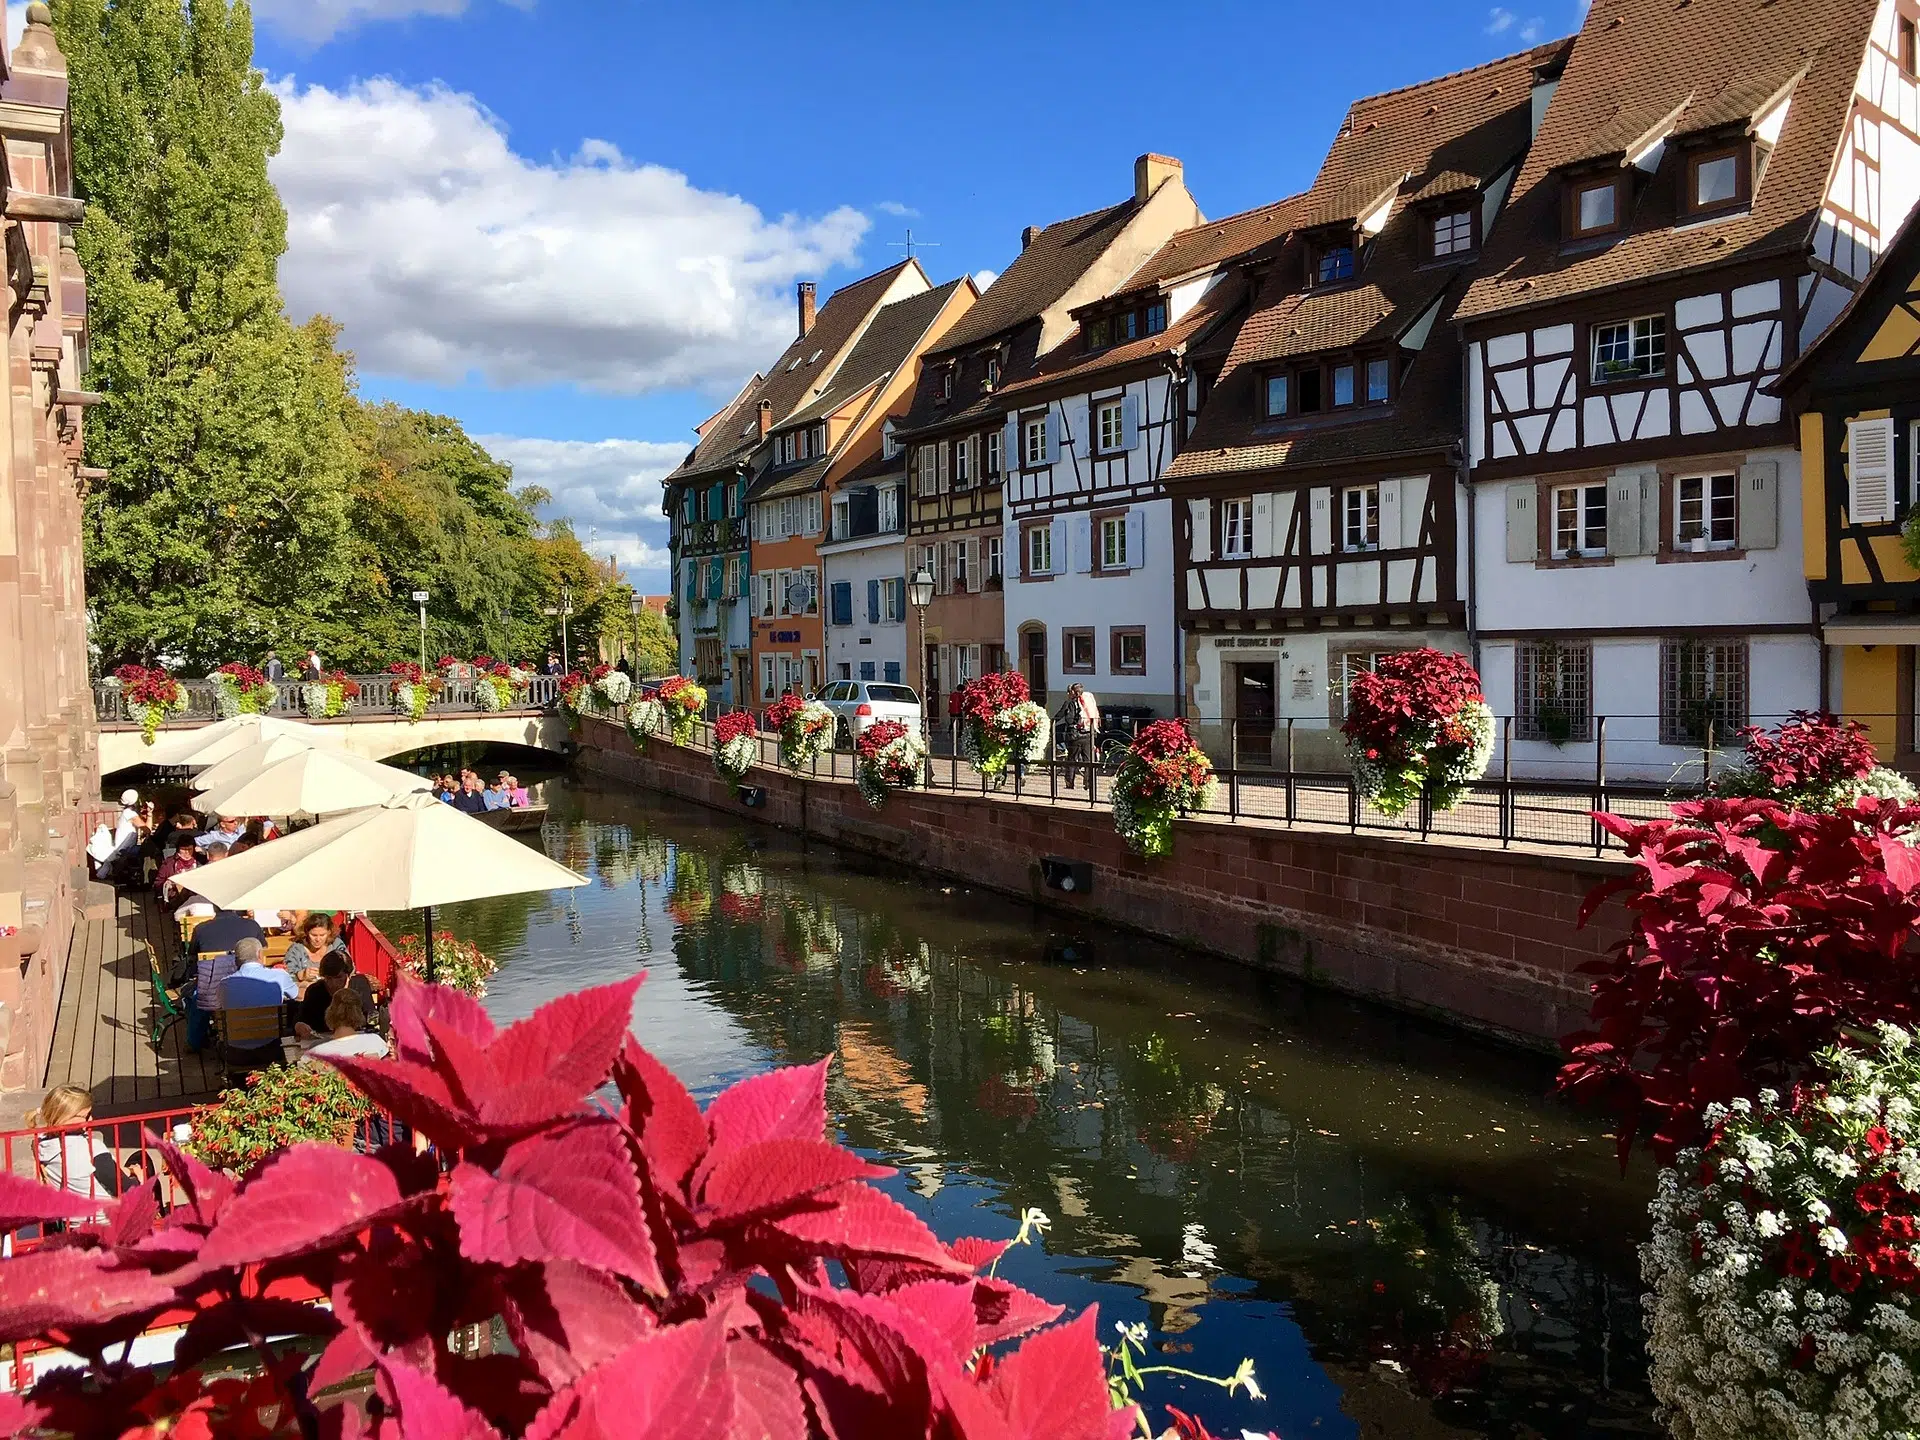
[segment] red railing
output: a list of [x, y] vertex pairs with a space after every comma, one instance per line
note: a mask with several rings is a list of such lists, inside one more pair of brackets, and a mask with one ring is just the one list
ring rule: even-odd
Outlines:
[[358, 972], [368, 977], [377, 995], [390, 995], [395, 974], [400, 967], [398, 950], [367, 916], [344, 916], [341, 925], [349, 956]]

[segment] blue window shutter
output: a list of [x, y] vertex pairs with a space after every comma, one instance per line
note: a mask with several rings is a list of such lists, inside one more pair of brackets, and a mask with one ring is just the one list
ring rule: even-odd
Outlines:
[[833, 582], [831, 588], [832, 623], [837, 626], [850, 626], [852, 622], [851, 582]]
[[869, 579], [867, 583], [867, 607], [869, 623], [878, 623], [880, 619], [880, 581], [876, 579]]
[[1049, 411], [1045, 418], [1046, 450], [1046, 459], [1049, 466], [1058, 463], [1061, 444], [1061, 428], [1059, 415]]
[[724, 576], [721, 561], [716, 558], [708, 562], [708, 598], [716, 600], [722, 596]]
[[739, 557], [739, 594], [741, 598], [749, 598], [751, 594], [751, 573], [747, 556], [744, 554]]
[[875, 679], [875, 663], [871, 661], [861, 661], [860, 666], [860, 679], [864, 681], [871, 681]]
[[686, 597], [690, 602], [699, 599], [699, 569], [698, 562], [688, 561], [686, 565]]
[[1128, 568], [1141, 568], [1145, 565], [1144, 542], [1144, 511], [1136, 508], [1129, 511], [1125, 519]]
[[1123, 426], [1123, 438], [1122, 449], [1129, 451], [1135, 449], [1139, 443], [1139, 412], [1138, 397], [1128, 393], [1122, 400]]
[[1021, 450], [1020, 422], [1017, 414], [1008, 419], [1004, 432], [1001, 461], [1002, 475], [1015, 474], [1021, 470], [1024, 460]]
[[884, 677], [887, 683], [899, 684], [902, 678], [900, 661], [887, 661], [884, 665]]

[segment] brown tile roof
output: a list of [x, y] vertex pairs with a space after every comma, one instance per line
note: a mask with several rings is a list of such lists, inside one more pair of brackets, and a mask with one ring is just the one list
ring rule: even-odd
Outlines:
[[1018, 405], [1025, 394], [1128, 366], [1208, 337], [1212, 331], [1244, 309], [1248, 292], [1246, 279], [1230, 274], [1210, 287], [1180, 319], [1161, 332], [1095, 352], [1084, 350], [1079, 329], [1034, 365], [998, 389], [1003, 406]]
[[941, 353], [974, 345], [1037, 317], [1064, 294], [1103, 253], [1139, 208], [1131, 197], [1120, 204], [1045, 226], [986, 290], [969, 312], [942, 340]]
[[784, 423], [799, 423], [829, 415], [868, 388], [886, 378], [911, 361], [927, 331], [958, 289], [972, 285], [971, 278], [963, 277], [883, 307], [818, 396], [793, 412]]
[[1130, 277], [1118, 293], [1146, 290], [1167, 281], [1216, 267], [1228, 261], [1253, 257], [1280, 244], [1299, 222], [1304, 196], [1294, 196], [1242, 213], [1207, 222], [1176, 233]]
[[[1382, 230], [1363, 246], [1358, 277], [1351, 285], [1301, 290], [1305, 247], [1295, 238], [1267, 270], [1187, 447], [1168, 470], [1168, 479], [1429, 453], [1458, 443], [1460, 351], [1444, 312], [1466, 285], [1466, 266], [1422, 263], [1421, 232], [1428, 215], [1416, 202], [1481, 188], [1522, 155], [1529, 132], [1533, 70], [1565, 53], [1563, 41], [1355, 103], [1312, 188], [1296, 210], [1303, 223], [1357, 220], [1390, 195], [1392, 207]], [[1270, 361], [1395, 342], [1438, 306], [1439, 313], [1391, 405], [1276, 422], [1260, 416], [1259, 375]]]
[[[1468, 319], [1547, 303], [1709, 266], [1806, 250], [1865, 51], [1876, 0], [1594, 0], [1537, 138], [1458, 315]], [[1624, 234], [1614, 242], [1560, 251], [1560, 167], [1609, 155], [1631, 143], [1618, 137], [1677, 111], [1675, 134], [1745, 120], [1800, 71], [1787, 119], [1749, 213], [1675, 230], [1680, 157], [1671, 146], [1655, 176], [1640, 182]]]
[[774, 426], [780, 425], [833, 372], [844, 350], [902, 271], [918, 262], [908, 259], [842, 287], [820, 308], [810, 332], [793, 340], [756, 388], [734, 407], [744, 419], [711, 426], [681, 466], [667, 477], [668, 485], [733, 466], [746, 459], [759, 444], [757, 417], [760, 401], [770, 401]]

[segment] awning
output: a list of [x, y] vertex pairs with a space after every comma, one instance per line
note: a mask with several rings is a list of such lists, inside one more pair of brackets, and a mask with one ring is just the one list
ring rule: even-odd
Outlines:
[[1823, 625], [1822, 638], [1827, 645], [1877, 646], [1881, 645], [1912, 646], [1920, 645], [1920, 616], [1860, 616], [1837, 618]]

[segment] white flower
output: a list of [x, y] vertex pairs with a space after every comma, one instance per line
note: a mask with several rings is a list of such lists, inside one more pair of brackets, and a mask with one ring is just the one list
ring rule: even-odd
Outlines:
[[1775, 1237], [1783, 1233], [1786, 1228], [1776, 1212], [1769, 1210], [1763, 1210], [1755, 1217], [1755, 1228], [1760, 1235], [1769, 1238]]

